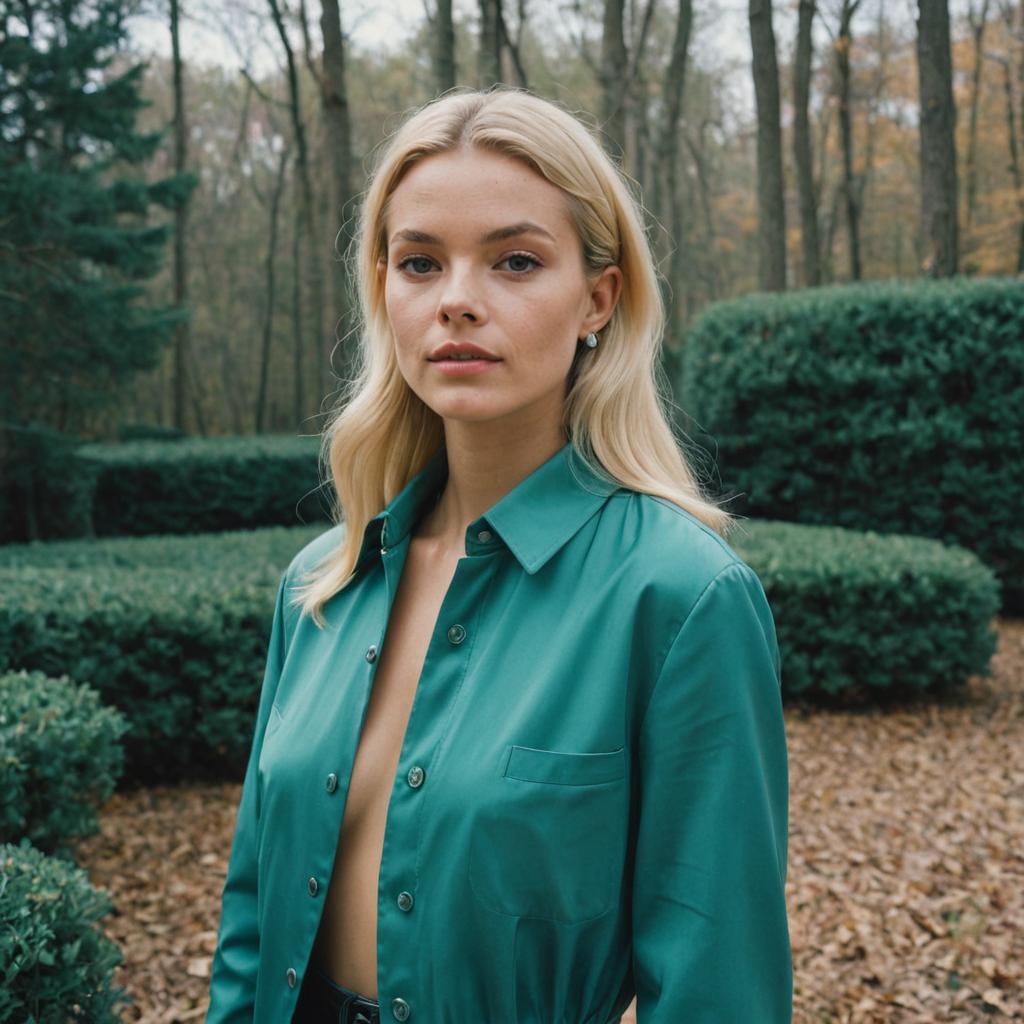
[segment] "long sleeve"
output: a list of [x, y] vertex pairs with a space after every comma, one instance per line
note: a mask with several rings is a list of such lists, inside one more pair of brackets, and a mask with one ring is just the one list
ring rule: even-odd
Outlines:
[[637, 1024], [790, 1024], [792, 1017], [792, 961], [784, 891], [788, 833], [788, 762], [780, 686], [780, 659], [772, 615], [759, 579], [744, 563], [732, 563], [716, 575], [696, 600], [665, 657], [640, 727], [639, 766], [640, 786], [632, 896], [633, 972], [637, 987]]
[[257, 797], [257, 771], [263, 737], [275, 697], [286, 646], [284, 607], [288, 576], [287, 571], [282, 577], [278, 589], [255, 730], [243, 786], [224, 889], [217, 945], [213, 961], [209, 1006], [205, 1024], [253, 1024], [260, 942], [257, 915], [257, 882], [256, 829], [259, 812]]

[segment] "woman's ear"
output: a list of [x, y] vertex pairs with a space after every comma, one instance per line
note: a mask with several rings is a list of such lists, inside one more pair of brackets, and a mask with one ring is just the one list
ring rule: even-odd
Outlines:
[[610, 320], [621, 293], [623, 281], [621, 269], [617, 265], [606, 266], [597, 277], [591, 287], [589, 313], [582, 334], [602, 329]]

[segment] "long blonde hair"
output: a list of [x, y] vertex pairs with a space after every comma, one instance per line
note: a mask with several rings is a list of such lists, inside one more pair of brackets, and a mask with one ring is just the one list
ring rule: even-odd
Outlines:
[[360, 345], [356, 376], [341, 387], [337, 409], [324, 430], [319, 461], [333, 484], [332, 518], [347, 525], [340, 545], [307, 572], [292, 601], [323, 627], [322, 605], [351, 581], [366, 526], [444, 444], [443, 420], [409, 388], [398, 367], [393, 333], [386, 313], [383, 282], [375, 271], [379, 260], [387, 260], [386, 221], [391, 196], [406, 171], [418, 160], [466, 146], [496, 151], [523, 162], [566, 193], [571, 216], [582, 245], [587, 277], [593, 279], [609, 264], [621, 268], [623, 289], [598, 346], [574, 363], [568, 379], [562, 426], [575, 449], [599, 474], [629, 489], [660, 496], [679, 506], [724, 537], [734, 518], [703, 491], [673, 435], [670, 387], [660, 371], [659, 355], [666, 313], [640, 207], [623, 176], [589, 128], [561, 106], [519, 88], [497, 87], [486, 91], [456, 89], [416, 110], [387, 141], [365, 194], [353, 243], [356, 253], [355, 278], [360, 316]]

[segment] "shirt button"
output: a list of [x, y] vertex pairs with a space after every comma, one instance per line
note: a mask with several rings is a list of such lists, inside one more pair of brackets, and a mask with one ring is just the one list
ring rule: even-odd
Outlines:
[[367, 650], [365, 657], [368, 662], [373, 662], [377, 655], [377, 649], [376, 645], [371, 644]]
[[337, 790], [338, 779], [335, 773], [327, 774], [325, 786], [328, 793], [332, 794]]
[[425, 775], [424, 770], [419, 766], [414, 766], [408, 771], [407, 779], [409, 786], [413, 788], [419, 788], [423, 783]]
[[308, 889], [310, 897], [315, 897], [318, 892], [318, 883], [316, 877], [310, 877], [308, 881]]
[[297, 981], [297, 975], [294, 968], [288, 968], [286, 975], [287, 984], [291, 988], [295, 988]]
[[478, 541], [482, 543], [487, 543], [491, 541], [493, 534], [488, 530], [482, 530], [478, 532], [477, 537]]
[[454, 624], [448, 628], [447, 635], [449, 642], [455, 645], [459, 644], [466, 638], [466, 629], [460, 624]]
[[391, 1003], [392, 1013], [393, 1017], [399, 1022], [408, 1020], [411, 1014], [411, 1009], [408, 1003], [404, 1000], [400, 998], [394, 998]]
[[413, 897], [410, 893], [403, 891], [398, 896], [397, 901], [399, 908], [404, 911], [408, 911], [412, 909], [413, 903]]

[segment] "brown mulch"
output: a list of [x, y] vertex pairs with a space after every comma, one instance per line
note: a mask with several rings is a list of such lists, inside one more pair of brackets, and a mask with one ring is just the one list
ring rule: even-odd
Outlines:
[[[991, 677], [974, 677], [961, 698], [895, 710], [827, 711], [791, 706], [786, 709], [790, 772], [790, 834], [787, 894], [794, 961], [794, 1024], [852, 1024], [1024, 1020], [1024, 620], [996, 620], [1000, 640]], [[79, 858], [95, 884], [110, 892], [117, 911], [105, 919], [106, 930], [125, 952], [118, 979], [135, 1001], [123, 1014], [124, 1021], [160, 1022], [201, 1021], [205, 1012], [210, 960], [215, 944], [220, 895], [239, 792], [237, 784], [157, 789], [115, 796], [102, 811], [102, 833], [80, 844]]]

